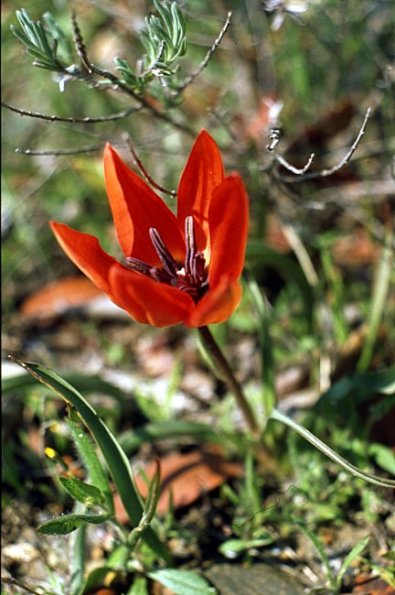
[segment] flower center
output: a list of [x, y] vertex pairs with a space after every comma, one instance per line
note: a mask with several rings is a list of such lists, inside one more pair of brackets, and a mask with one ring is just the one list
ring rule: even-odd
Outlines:
[[195, 243], [194, 225], [192, 216], [187, 216], [185, 220], [185, 239], [186, 249], [185, 262], [181, 263], [175, 260], [164, 243], [159, 233], [156, 228], [149, 228], [149, 236], [163, 267], [154, 267], [137, 258], [131, 257], [126, 258], [128, 267], [134, 271], [145, 275], [156, 281], [170, 285], [188, 293], [196, 303], [201, 299], [208, 289], [208, 273], [205, 258], [202, 252], [197, 250]]

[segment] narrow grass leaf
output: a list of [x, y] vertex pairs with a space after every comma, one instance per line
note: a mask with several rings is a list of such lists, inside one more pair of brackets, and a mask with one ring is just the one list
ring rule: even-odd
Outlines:
[[359, 541], [352, 549], [346, 557], [343, 562], [336, 578], [336, 583], [338, 588], [340, 588], [343, 578], [349, 566], [357, 559], [368, 544], [371, 536], [367, 536]]
[[262, 373], [262, 390], [264, 411], [266, 423], [270, 418], [271, 413], [276, 403], [276, 397], [274, 381], [274, 361], [271, 337], [270, 335], [268, 306], [263, 297], [257, 284], [254, 279], [249, 278], [248, 282], [248, 286], [256, 306], [259, 318], [259, 331]]
[[376, 342], [381, 319], [385, 310], [386, 302], [391, 282], [391, 275], [393, 275], [393, 251], [391, 247], [393, 235], [388, 234], [387, 238], [387, 242], [383, 249], [382, 255], [374, 285], [369, 320], [368, 330], [361, 356], [358, 362], [357, 368], [359, 372], [365, 371], [368, 367], [372, 359], [374, 347]]
[[334, 589], [336, 588], [336, 579], [330, 564], [329, 558], [321, 542], [318, 538], [316, 534], [307, 527], [303, 522], [296, 520], [297, 525], [310, 540], [314, 546], [319, 556], [324, 567], [327, 578], [331, 588]]

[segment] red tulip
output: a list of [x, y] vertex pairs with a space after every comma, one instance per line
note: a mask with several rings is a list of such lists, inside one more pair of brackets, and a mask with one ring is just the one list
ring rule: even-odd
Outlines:
[[104, 166], [106, 186], [118, 238], [126, 261], [122, 264], [102, 250], [96, 238], [57, 222], [51, 222], [51, 226], [61, 246], [74, 263], [119, 306], [127, 311], [135, 321], [161, 327], [182, 323], [189, 327], [199, 327], [224, 321], [229, 318], [239, 303], [241, 295], [240, 277], [244, 263], [248, 223], [248, 198], [241, 177], [236, 172], [225, 177], [219, 149], [209, 134], [203, 130], [196, 139], [179, 183], [177, 216], [173, 213], [147, 183], [127, 167], [112, 147], [107, 144], [104, 155]]

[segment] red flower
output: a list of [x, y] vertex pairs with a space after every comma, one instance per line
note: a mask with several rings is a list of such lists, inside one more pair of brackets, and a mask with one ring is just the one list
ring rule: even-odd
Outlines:
[[240, 277], [244, 262], [248, 222], [248, 199], [241, 177], [236, 172], [225, 177], [220, 153], [217, 146], [209, 134], [203, 130], [196, 139], [179, 183], [177, 217], [173, 214], [165, 204], [144, 181], [126, 166], [111, 146], [107, 144], [104, 155], [104, 168], [107, 191], [119, 242], [125, 257], [123, 265], [102, 250], [96, 238], [74, 230], [60, 223], [51, 222], [51, 226], [63, 250], [83, 272], [119, 306], [127, 311], [134, 320], [160, 327], [182, 323], [189, 327], [198, 327], [225, 321], [237, 307], [241, 296]]

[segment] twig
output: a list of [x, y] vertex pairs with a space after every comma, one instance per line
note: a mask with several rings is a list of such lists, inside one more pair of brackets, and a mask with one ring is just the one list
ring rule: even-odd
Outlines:
[[125, 84], [115, 75], [109, 71], [100, 68], [96, 66], [89, 60], [86, 47], [83, 40], [81, 31], [78, 24], [75, 11], [72, 12], [72, 24], [75, 44], [77, 52], [80, 57], [83, 64], [89, 74], [95, 74], [108, 80], [116, 86], [122, 89], [126, 93], [141, 103], [143, 103], [142, 97]]
[[178, 195], [176, 191], [170, 191], [166, 189], [153, 180], [153, 179], [147, 171], [138, 156], [129, 135], [124, 135], [124, 139], [138, 167], [143, 175], [150, 184], [156, 189], [174, 198]]
[[199, 66], [197, 70], [193, 73], [185, 80], [183, 84], [177, 87], [177, 94], [183, 92], [201, 73], [205, 69], [209, 62], [213, 54], [221, 43], [230, 25], [232, 16], [232, 12], [228, 12], [226, 20], [218, 36], [215, 40], [211, 47], [208, 51], [204, 59]]
[[73, 149], [47, 150], [42, 150], [26, 149], [16, 148], [15, 152], [29, 156], [51, 156], [74, 155], [86, 153], [91, 153], [100, 151], [103, 147], [103, 145], [97, 145], [95, 146], [85, 147]]
[[22, 116], [26, 116], [52, 122], [59, 122], [80, 123], [87, 124], [102, 123], [126, 118], [132, 113], [139, 111], [144, 108], [142, 105], [133, 107], [108, 116], [96, 117], [74, 118], [76, 117], [64, 117], [53, 115], [46, 115], [41, 113], [23, 109], [4, 102], [0, 102], [2, 106]]
[[122, 82], [118, 77], [109, 71], [100, 68], [91, 63], [88, 57], [87, 52], [77, 20], [75, 12], [72, 12], [72, 24], [77, 52], [89, 74], [95, 74], [110, 81], [115, 87], [120, 89], [129, 96], [136, 100], [158, 118], [170, 124], [176, 128], [189, 135], [195, 137], [195, 132], [187, 125], [179, 122], [175, 120], [167, 114], [157, 109], [142, 95], [136, 92], [127, 85]]
[[71, 16], [74, 38], [75, 44], [77, 52], [84, 66], [89, 74], [92, 74], [94, 71], [90, 62], [87, 56], [87, 52], [77, 20], [75, 11], [73, 9]]
[[273, 152], [277, 145], [280, 139], [280, 135], [281, 133], [280, 129], [275, 127], [270, 130], [268, 137], [270, 141], [270, 143], [266, 145], [266, 149], [270, 152]]
[[276, 175], [281, 181], [286, 183], [290, 182], [291, 183], [301, 182], [308, 180], [325, 177], [332, 175], [348, 164], [361, 141], [362, 138], [365, 133], [366, 127], [371, 114], [371, 108], [369, 107], [366, 112], [362, 125], [356, 138], [346, 155], [336, 164], [333, 167], [319, 171], [310, 173], [294, 178], [283, 176], [277, 173]]
[[306, 164], [303, 168], [297, 168], [293, 166], [280, 155], [275, 155], [274, 157], [276, 161], [285, 168], [296, 175], [302, 175], [306, 173], [306, 172], [310, 167], [313, 161], [315, 154], [313, 153], [312, 152]]

